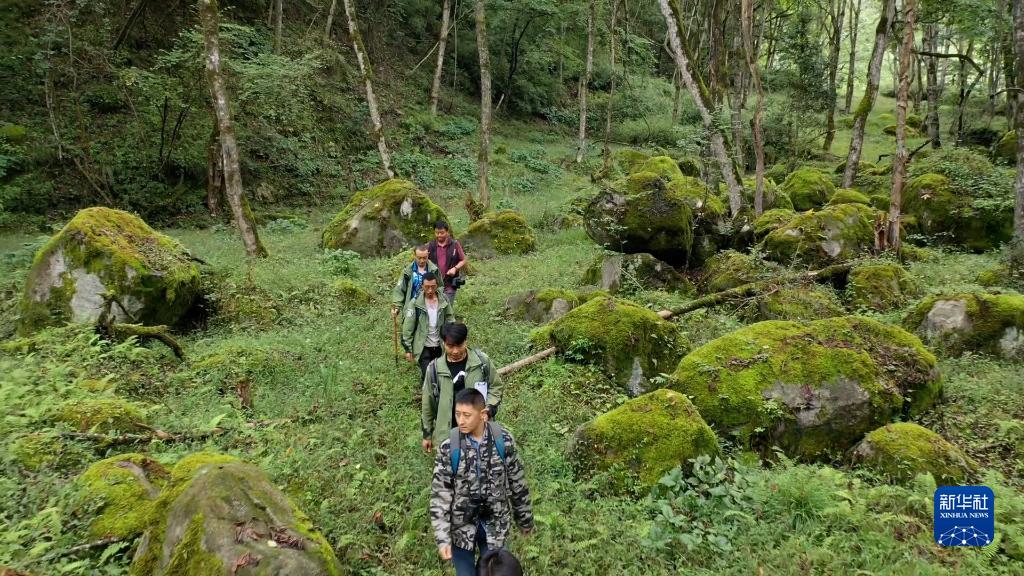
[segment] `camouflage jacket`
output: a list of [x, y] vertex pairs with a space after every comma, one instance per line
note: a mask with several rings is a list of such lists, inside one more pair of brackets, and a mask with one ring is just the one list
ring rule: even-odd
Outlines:
[[513, 520], [523, 530], [532, 530], [533, 524], [530, 496], [525, 479], [525, 472], [513, 438], [508, 431], [503, 430], [505, 445], [504, 463], [488, 431], [480, 447], [480, 454], [487, 464], [481, 463], [480, 476], [476, 472], [478, 455], [466, 436], [460, 434], [461, 450], [457, 473], [452, 475], [450, 439], [445, 439], [437, 451], [432, 481], [429, 513], [437, 542], [439, 546], [451, 544], [467, 550], [475, 549], [476, 525], [466, 518], [472, 494], [483, 494], [492, 511], [491, 517], [484, 522], [488, 548], [493, 549], [504, 546]]

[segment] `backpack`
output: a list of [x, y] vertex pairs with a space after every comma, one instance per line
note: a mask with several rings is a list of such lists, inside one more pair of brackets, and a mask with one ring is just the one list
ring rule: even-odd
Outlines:
[[[456, 475], [459, 465], [461, 449], [461, 436], [458, 427], [453, 427], [450, 431], [449, 437], [451, 452], [451, 469], [453, 477]], [[494, 439], [495, 445], [504, 466], [506, 457], [504, 433], [503, 429], [498, 423], [489, 421], [488, 420], [487, 425], [491, 438]]]
[[[433, 359], [430, 364], [432, 391], [432, 395], [435, 411], [439, 400], [439, 385], [436, 364], [437, 359]], [[482, 365], [483, 369], [484, 381], [488, 383], [488, 387], [491, 383], [490, 374], [490, 362], [478, 349], [472, 349], [473, 353], [476, 354]]]

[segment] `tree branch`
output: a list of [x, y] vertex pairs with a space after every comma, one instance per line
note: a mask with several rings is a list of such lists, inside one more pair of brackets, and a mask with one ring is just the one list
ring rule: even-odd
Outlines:
[[969, 63], [979, 74], [984, 74], [983, 69], [969, 56], [957, 53], [945, 53], [913, 50], [916, 55], [939, 58], [956, 59]]

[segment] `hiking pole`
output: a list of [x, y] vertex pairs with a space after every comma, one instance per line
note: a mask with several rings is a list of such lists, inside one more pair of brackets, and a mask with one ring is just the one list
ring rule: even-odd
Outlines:
[[393, 315], [393, 335], [394, 357], [395, 365], [397, 369], [399, 364], [398, 355], [398, 324], [397, 315]]

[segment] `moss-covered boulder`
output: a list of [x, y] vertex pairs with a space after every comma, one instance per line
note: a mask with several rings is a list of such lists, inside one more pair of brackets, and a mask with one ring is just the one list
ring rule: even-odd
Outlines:
[[1001, 263], [982, 270], [976, 277], [975, 281], [978, 285], [989, 288], [996, 287], [1009, 287], [1024, 288], [1024, 271], [1017, 272], [1013, 270], [1005, 263]]
[[854, 464], [868, 468], [892, 481], [904, 483], [912, 480], [919, 474], [930, 473], [939, 485], [962, 485], [977, 476], [978, 464], [949, 442], [934, 432], [917, 424], [905, 422], [884, 425], [868, 434], [851, 452], [851, 459]]
[[222, 454], [200, 453], [183, 458], [172, 470], [170, 480], [155, 503], [145, 535], [141, 541], [131, 568], [132, 575], [174, 575], [207, 576], [275, 574], [338, 575], [344, 573], [327, 540], [314, 529], [309, 519], [282, 494], [258, 468]]
[[750, 322], [769, 320], [782, 320], [807, 321], [844, 315], [845, 311], [834, 292], [827, 288], [812, 284], [804, 286], [781, 286], [740, 305], [738, 312], [743, 319]]
[[690, 397], [704, 419], [718, 430], [733, 433], [742, 444], [765, 452], [778, 445], [791, 457], [814, 460], [850, 449], [864, 434], [901, 414], [917, 414], [932, 404], [942, 391], [935, 358], [912, 333], [865, 318], [848, 316], [806, 322], [768, 321], [750, 325], [712, 341], [685, 356], [674, 373], [668, 386]]
[[853, 266], [848, 276], [846, 292], [850, 305], [854, 307], [863, 307], [883, 312], [900, 306], [919, 295], [920, 287], [900, 264], [886, 262], [870, 261]]
[[841, 204], [799, 214], [787, 223], [767, 234], [762, 245], [768, 258], [784, 264], [795, 262], [817, 267], [849, 260], [871, 249], [874, 241], [873, 221], [876, 210], [862, 204]]
[[920, 131], [924, 125], [924, 120], [922, 116], [915, 114], [908, 114], [905, 120], [906, 126], [914, 130]]
[[909, 181], [902, 193], [901, 210], [903, 214], [913, 217], [912, 223], [907, 225], [908, 231], [931, 236], [949, 235], [955, 228], [955, 208], [956, 200], [949, 179], [939, 174], [924, 174]]
[[788, 175], [780, 188], [790, 199], [795, 210], [800, 211], [808, 210], [822, 206], [826, 203], [835, 191], [835, 186], [827, 175], [813, 168], [801, 168]]
[[716, 254], [704, 264], [701, 284], [703, 293], [715, 293], [767, 278], [779, 271], [779, 267], [774, 263], [761, 260], [752, 255], [731, 250], [726, 250]]
[[535, 238], [532, 230], [520, 213], [512, 210], [503, 210], [496, 212], [488, 213], [478, 220], [470, 225], [466, 232], [460, 239], [465, 249], [476, 258], [489, 258], [500, 255], [519, 255], [528, 253], [533, 251], [535, 247]]
[[666, 180], [673, 180], [680, 179], [684, 176], [676, 160], [667, 156], [656, 156], [648, 159], [638, 166], [633, 169], [630, 173], [640, 173], [642, 172], [653, 173]]
[[0, 140], [5, 140], [12, 144], [21, 144], [27, 139], [28, 131], [26, 127], [21, 125], [5, 123], [0, 125]]
[[[878, 167], [873, 163], [866, 161], [859, 161], [857, 164], [857, 174], [862, 174], [874, 170]], [[844, 174], [847, 166], [847, 161], [844, 160], [834, 168], [833, 173], [836, 174]]]
[[81, 468], [85, 464], [95, 459], [95, 455], [92, 446], [87, 446], [61, 437], [58, 432], [48, 431], [46, 432], [35, 432], [9, 438], [9, 452], [15, 462], [26, 470], [37, 472], [47, 468], [63, 471]]
[[796, 212], [790, 209], [771, 209], [764, 212], [752, 222], [752, 227], [755, 241], [761, 241], [771, 232], [781, 227], [789, 222], [796, 216]]
[[605, 253], [598, 256], [584, 273], [582, 280], [583, 284], [596, 286], [613, 294], [620, 292], [630, 292], [641, 290], [689, 291], [693, 286], [685, 277], [668, 264], [646, 253], [633, 254]]
[[697, 177], [701, 177], [702, 167], [702, 163], [699, 157], [687, 156], [677, 161], [677, 164], [681, 172], [684, 176]]
[[917, 333], [926, 342], [948, 353], [958, 354], [964, 351], [984, 352], [1015, 360], [1024, 360], [1024, 294], [954, 293], [928, 296], [912, 309], [903, 320], [904, 327]]
[[373, 300], [373, 296], [365, 289], [351, 280], [343, 278], [331, 282], [330, 287], [330, 292], [331, 296], [338, 299], [351, 306], [356, 306], [368, 304]]
[[192, 305], [200, 291], [200, 274], [185, 248], [174, 239], [156, 232], [136, 216], [119, 210], [97, 207], [82, 210], [37, 253], [27, 279], [21, 305], [20, 332], [28, 333], [44, 326], [59, 325], [67, 322], [94, 323], [106, 313], [115, 321], [159, 325], [176, 325]]
[[88, 432], [107, 433], [115, 430], [122, 431], [131, 431], [139, 429], [139, 423], [144, 423], [146, 408], [140, 405], [117, 397], [99, 397], [68, 401], [57, 407], [53, 419], [67, 425], [74, 430], [80, 432]]
[[141, 535], [149, 526], [154, 507], [163, 486], [169, 478], [169, 473], [160, 463], [145, 455], [134, 453], [111, 457], [92, 464], [77, 480], [77, 485], [83, 496], [97, 506], [96, 515], [89, 524], [89, 532], [96, 539], [111, 537], [131, 539]]
[[[771, 179], [766, 177], [764, 183], [763, 210], [766, 211], [774, 209], [793, 209], [793, 203], [787, 194], [781, 190], [777, 184]], [[748, 177], [742, 179], [742, 195], [744, 207], [753, 209], [756, 190], [756, 181], [754, 177]], [[728, 190], [725, 183], [719, 183], [719, 194], [724, 204], [728, 204]]]
[[439, 220], [447, 220], [447, 215], [411, 182], [399, 179], [390, 179], [370, 189], [357, 192], [342, 211], [338, 213], [323, 231], [321, 244], [322, 248], [331, 250], [346, 249], [354, 251], [363, 256], [389, 256], [397, 253], [408, 247], [426, 242], [433, 238], [433, 223]]
[[1007, 165], [1016, 165], [1017, 159], [1017, 138], [1015, 130], [1010, 130], [1003, 135], [993, 147], [992, 152], [992, 156], [994, 161]]
[[656, 484], [663, 475], [679, 465], [687, 467], [688, 461], [701, 455], [714, 455], [719, 453], [717, 438], [690, 401], [683, 395], [667, 389], [659, 389], [628, 401], [614, 410], [600, 415], [577, 430], [569, 449], [569, 458], [578, 474], [586, 476], [598, 471], [610, 473], [612, 486], [620, 487], [635, 486], [648, 488]]
[[664, 320], [652, 311], [625, 300], [599, 296], [572, 310], [562, 317], [535, 331], [531, 338], [538, 347], [556, 346], [561, 354], [569, 360], [590, 363], [601, 368], [634, 396], [645, 392], [650, 378], [671, 369], [690, 347], [677, 325]]
[[630, 149], [625, 149], [617, 151], [613, 155], [613, 165], [620, 174], [627, 175], [636, 172], [640, 166], [646, 162], [650, 157], [649, 155], [639, 151]]
[[594, 298], [608, 295], [607, 291], [594, 289], [577, 291], [560, 289], [536, 289], [512, 295], [505, 302], [505, 314], [511, 317], [537, 323], [546, 323], [562, 317], [572, 309]]
[[871, 198], [856, 190], [841, 188], [835, 192], [827, 204], [828, 205], [833, 205], [855, 203], [857, 204], [872, 205]]

